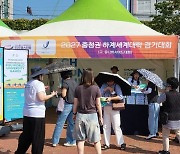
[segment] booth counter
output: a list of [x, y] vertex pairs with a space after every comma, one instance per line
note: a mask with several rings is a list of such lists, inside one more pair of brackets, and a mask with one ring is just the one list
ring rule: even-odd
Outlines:
[[127, 96], [126, 101], [126, 109], [122, 111], [120, 111], [121, 115], [121, 124], [122, 130], [124, 135], [134, 135], [132, 134], [139, 135], [148, 135], [149, 131], [148, 130], [148, 105], [147, 96], [144, 94], [139, 90], [132, 89], [131, 92], [131, 96]]

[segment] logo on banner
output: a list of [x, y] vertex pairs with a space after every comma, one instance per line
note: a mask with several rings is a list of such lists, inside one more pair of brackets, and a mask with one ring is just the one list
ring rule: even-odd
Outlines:
[[49, 44], [49, 41], [47, 41], [44, 45], [43, 43], [43, 48], [48, 48]]
[[56, 53], [56, 41], [54, 40], [37, 40], [36, 45], [36, 53], [39, 55], [55, 55]]
[[2, 47], [4, 47], [6, 49], [11, 50], [9, 49], [22, 50], [27, 50], [29, 51], [29, 55], [33, 55], [35, 52], [35, 44], [33, 40], [2, 40]]

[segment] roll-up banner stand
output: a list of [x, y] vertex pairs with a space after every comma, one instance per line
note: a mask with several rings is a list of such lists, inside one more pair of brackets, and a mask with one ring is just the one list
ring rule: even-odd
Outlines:
[[21, 118], [23, 118], [23, 114], [24, 96], [24, 88], [27, 81], [27, 66], [28, 50], [6, 50], [5, 48], [4, 53], [4, 117], [5, 121], [10, 121], [15, 120]]

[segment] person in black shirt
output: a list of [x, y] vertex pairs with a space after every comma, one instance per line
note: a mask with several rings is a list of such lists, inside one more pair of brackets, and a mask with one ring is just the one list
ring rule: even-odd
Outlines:
[[158, 122], [160, 107], [159, 103], [157, 103], [158, 93], [158, 89], [156, 85], [150, 81], [147, 80], [147, 82], [148, 84], [146, 89], [141, 91], [145, 94], [147, 94], [148, 102], [149, 111], [147, 112], [149, 113], [148, 120], [149, 135], [146, 139], [148, 140], [157, 136], [158, 136]]
[[74, 124], [73, 117], [73, 112], [74, 96], [74, 92], [77, 85], [75, 81], [71, 78], [72, 76], [72, 71], [63, 71], [65, 72], [61, 72], [61, 76], [63, 80], [62, 88], [61, 93], [61, 95], [65, 101], [64, 108], [64, 109], [58, 116], [56, 124], [53, 135], [52, 140], [52, 146], [55, 147], [59, 142], [60, 136], [65, 122], [67, 119], [67, 128], [66, 139], [66, 143], [64, 143], [64, 146], [76, 146], [76, 142], [73, 137]]
[[178, 79], [174, 77], [169, 77], [171, 78], [168, 78], [166, 82], [167, 82], [166, 87], [166, 91], [159, 96], [157, 100], [158, 103], [161, 103], [162, 101], [163, 107], [163, 112], [166, 113], [168, 119], [166, 125], [165, 122], [162, 126], [163, 145], [163, 150], [158, 152], [160, 153], [158, 154], [170, 154], [169, 149], [169, 138], [170, 130], [175, 130], [178, 141], [180, 141], [180, 93], [176, 91], [179, 85]]

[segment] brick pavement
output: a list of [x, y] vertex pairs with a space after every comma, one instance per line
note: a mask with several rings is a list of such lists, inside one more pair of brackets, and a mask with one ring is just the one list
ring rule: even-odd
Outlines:
[[[116, 140], [114, 135], [111, 136], [111, 149], [102, 152], [102, 153], [107, 154], [129, 154], [133, 153], [140, 154], [155, 154], [157, 151], [162, 149], [162, 136], [160, 132], [160, 136], [149, 141], [145, 140], [145, 136], [129, 135], [124, 136], [127, 147], [126, 151], [122, 151], [117, 148], [115, 144], [116, 144]], [[63, 144], [65, 141], [66, 128], [63, 129], [63, 131], [61, 139], [59, 145], [56, 147], [52, 147], [51, 144], [51, 139], [53, 131], [55, 126], [56, 118], [55, 109], [48, 109], [46, 123], [46, 136], [44, 150], [44, 154], [76, 154], [77, 152], [76, 147], [64, 147]], [[14, 131], [16, 132], [11, 132], [8, 136], [2, 137], [0, 137], [0, 154], [12, 154], [16, 150], [18, 142], [18, 138], [21, 132], [19, 131]], [[170, 148], [171, 154], [180, 154], [180, 144], [177, 144], [171, 141], [170, 142]], [[94, 154], [95, 152], [93, 145], [86, 143], [85, 148], [85, 154]], [[174, 139], [174, 134], [170, 134], [170, 140]], [[29, 148], [28, 153], [30, 153], [30, 149]]]

